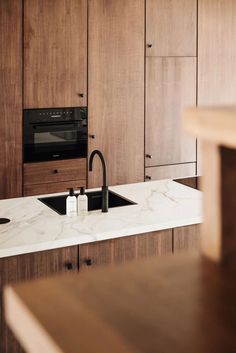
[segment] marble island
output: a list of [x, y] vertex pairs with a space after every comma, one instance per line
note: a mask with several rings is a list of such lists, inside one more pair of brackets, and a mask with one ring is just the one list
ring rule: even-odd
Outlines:
[[88, 243], [120, 237], [179, 227], [202, 223], [202, 192], [170, 180], [148, 182], [110, 187], [109, 189], [137, 203], [136, 205], [113, 208], [109, 209], [109, 213], [101, 213], [101, 211], [94, 211], [90, 212], [85, 216], [79, 216], [71, 218], [67, 216], [61, 216], [38, 200], [38, 196], [10, 199], [0, 201], [0, 216], [8, 218], [12, 221], [7, 224], [0, 225], [0, 257], [4, 257], [45, 250]]

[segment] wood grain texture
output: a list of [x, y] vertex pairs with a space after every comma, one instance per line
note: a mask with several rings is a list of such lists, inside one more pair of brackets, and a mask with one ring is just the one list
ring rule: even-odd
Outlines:
[[[125, 263], [130, 261], [148, 257], [168, 254], [172, 252], [172, 229], [162, 231], [146, 233], [119, 238], [87, 244], [83, 244], [79, 246], [79, 271], [96, 268], [100, 266]], [[87, 266], [86, 262], [89, 258], [92, 262], [91, 266]]]
[[52, 183], [77, 180], [86, 180], [86, 158], [79, 159], [73, 159], [53, 161], [34, 163], [24, 163], [24, 186], [37, 184]]
[[152, 44], [151, 48], [147, 47], [146, 56], [196, 56], [197, 28], [197, 0], [146, 0], [146, 39], [147, 45]]
[[65, 248], [52, 250], [4, 258], [0, 258], [0, 353], [20, 353], [24, 351], [21, 348], [6, 325], [3, 314], [3, 287], [8, 284], [30, 280], [47, 276], [58, 273], [62, 273], [69, 272], [65, 265], [68, 262], [72, 264], [72, 272], [78, 270], [77, 262], [78, 258], [78, 250], [77, 246]]
[[233, 0], [199, 0], [199, 15], [198, 38], [199, 36], [198, 45], [198, 105], [224, 105], [235, 104], [236, 100], [236, 93], [235, 89], [236, 81], [236, 69], [235, 65], [236, 57], [236, 48], [234, 44], [236, 39], [236, 2]]
[[[217, 266], [203, 260], [196, 255], [192, 254], [161, 257], [146, 261], [136, 262], [106, 269], [82, 273], [79, 281], [77, 275], [38, 281], [8, 289], [6, 293], [6, 313], [8, 321], [14, 331], [31, 353], [48, 352], [46, 353], [63, 352], [78, 353], [78, 346], [88, 353], [100, 352], [107, 353], [136, 353], [140, 352], [147, 353], [159, 352], [164, 353], [209, 353], [236, 352], [235, 332], [236, 328], [236, 301], [235, 272], [222, 271]], [[23, 319], [28, 328], [21, 329]], [[60, 312], [58, 316], [57, 307]]]
[[181, 178], [185, 177], [194, 176], [196, 173], [196, 163], [188, 163], [186, 164], [166, 165], [167, 166], [151, 167], [145, 168], [145, 175], [146, 181], [153, 180], [171, 179], [176, 178]]
[[81, 187], [86, 187], [87, 183], [85, 178], [84, 180], [78, 180], [59, 182], [45, 183], [41, 184], [25, 185], [23, 191], [24, 196], [40, 195], [47, 194], [63, 192], [68, 192], [68, 188], [78, 189]]
[[[87, 106], [87, 0], [26, 0], [24, 3], [24, 108], [62, 107]], [[83, 93], [85, 97], [80, 97], [78, 93]]]
[[[231, 105], [235, 105], [236, 101], [236, 92], [235, 88], [236, 82], [236, 69], [235, 65], [236, 59], [236, 48], [234, 44], [236, 40], [236, 2], [233, 0], [199, 0], [198, 49], [198, 106]], [[200, 176], [203, 172], [201, 152], [199, 147], [198, 170]]]
[[174, 229], [173, 232], [173, 250], [174, 254], [175, 254], [181, 251], [187, 251], [200, 250], [200, 225], [190, 225], [192, 226], [179, 227]]
[[192, 162], [196, 162], [196, 140], [184, 132], [182, 125], [182, 115], [183, 109], [187, 106], [196, 106], [196, 58], [158, 58], [148, 57], [146, 64], [147, 69], [146, 84], [146, 154], [150, 154], [152, 158], [145, 158], [145, 167], [152, 166]]
[[[89, 90], [88, 104], [89, 108], [89, 134], [95, 134], [95, 139], [89, 139], [89, 154], [95, 149], [101, 150], [107, 160], [108, 180], [110, 185], [140, 182], [144, 180], [144, 63], [144, 0], [93, 0], [89, 0], [89, 59], [88, 66], [89, 76], [88, 80]], [[88, 175], [89, 187], [100, 186], [102, 182], [100, 164], [95, 160], [94, 171]]]
[[5, 198], [18, 197], [22, 196], [22, 49], [22, 4], [21, 0], [11, 0], [13, 1], [2, 0], [0, 3], [0, 93], [0, 104], [1, 108], [0, 123], [0, 198]]

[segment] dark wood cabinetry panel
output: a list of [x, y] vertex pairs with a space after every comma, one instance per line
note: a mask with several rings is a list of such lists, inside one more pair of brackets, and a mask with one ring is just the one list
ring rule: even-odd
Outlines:
[[78, 269], [78, 246], [63, 248], [16, 256], [4, 258], [0, 258], [0, 353], [19, 353], [23, 352], [19, 345], [6, 325], [3, 316], [2, 294], [3, 288], [6, 284], [12, 283], [20, 281], [30, 280], [59, 273], [71, 272], [76, 272]]
[[37, 163], [32, 163], [24, 164], [24, 185], [30, 185], [44, 183], [50, 183], [67, 181], [72, 180], [86, 180], [86, 161], [85, 157], [80, 159], [72, 159], [64, 160], [52, 161]]
[[199, 225], [194, 225], [176, 228], [174, 230], [173, 247], [174, 253], [181, 251], [191, 250], [195, 250], [200, 249], [200, 225], [198, 224]]
[[[89, 0], [89, 24], [88, 41], [89, 54], [88, 67], [89, 75], [88, 79], [89, 95], [88, 99], [89, 113], [89, 134], [96, 137], [89, 140], [89, 152], [97, 148], [103, 152], [107, 162], [108, 180], [110, 185], [140, 182], [144, 180], [144, 29], [145, 0]], [[95, 161], [93, 172], [88, 174], [89, 187], [101, 186], [101, 173], [97, 161]]]
[[2, 0], [0, 3], [0, 92], [0, 104], [1, 108], [0, 121], [0, 198], [18, 197], [22, 195], [22, 48], [22, 0]]
[[142, 234], [125, 237], [85, 244], [79, 245], [79, 267], [80, 271], [92, 268], [95, 268], [101, 265], [105, 265], [123, 263], [133, 260], [143, 258], [147, 258], [151, 256], [164, 255], [172, 252], [172, 229], [162, 231], [146, 233]]
[[192, 177], [188, 178], [182, 178], [174, 180], [174, 181], [184, 185], [187, 186], [191, 187], [195, 189], [199, 189], [199, 177]]
[[164, 58], [148, 57], [146, 64], [147, 68], [146, 85], [146, 154], [153, 158], [146, 158], [145, 163], [146, 167], [192, 162], [196, 162], [196, 140], [185, 133], [182, 127], [182, 111], [187, 106], [196, 106], [196, 58]]
[[146, 52], [147, 56], [196, 56], [197, 28], [197, 0], [146, 0], [146, 31], [147, 50]]
[[[60, 107], [81, 106], [87, 106], [87, 96], [87, 0], [24, 0], [24, 108]], [[83, 97], [79, 96], [83, 93]]]

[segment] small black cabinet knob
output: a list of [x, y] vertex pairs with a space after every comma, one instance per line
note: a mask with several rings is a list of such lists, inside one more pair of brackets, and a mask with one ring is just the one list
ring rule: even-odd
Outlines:
[[152, 48], [152, 44], [150, 43], [148, 44], [147, 45], [148, 48]]
[[78, 96], [82, 98], [84, 97], [84, 93], [78, 93]]
[[152, 155], [148, 154], [144, 155], [146, 156], [146, 158], [152, 159]]
[[145, 179], [147, 180], [151, 180], [153, 178], [150, 176], [146, 175]]
[[95, 135], [94, 134], [90, 134], [89, 137], [93, 139], [95, 139]]
[[92, 264], [92, 260], [91, 259], [87, 259], [83, 262], [88, 266], [91, 266]]
[[67, 270], [72, 270], [73, 268], [73, 266], [71, 262], [67, 262], [66, 261], [65, 266]]
[[52, 173], [57, 174], [58, 173], [58, 169], [56, 169], [52, 171], [54, 172]]

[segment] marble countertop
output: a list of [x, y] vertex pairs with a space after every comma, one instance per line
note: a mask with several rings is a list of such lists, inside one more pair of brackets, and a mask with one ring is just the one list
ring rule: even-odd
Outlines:
[[38, 200], [38, 196], [9, 199], [0, 201], [0, 217], [10, 218], [11, 222], [0, 226], [0, 257], [4, 257], [33, 252], [99, 241], [119, 237], [166, 229], [201, 223], [202, 221], [202, 192], [170, 180], [164, 180], [162, 181], [157, 181], [109, 187], [109, 189], [137, 203], [136, 205], [120, 207], [109, 209], [109, 213], [101, 213], [101, 211], [94, 211], [90, 212], [85, 216], [79, 216], [71, 218], [67, 216], [61, 216]]

